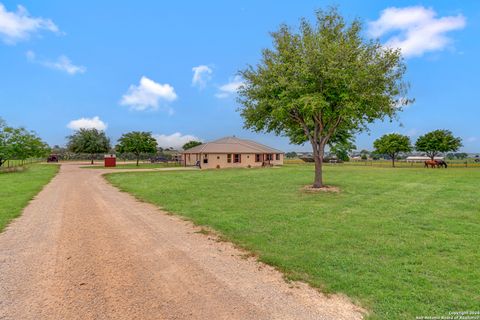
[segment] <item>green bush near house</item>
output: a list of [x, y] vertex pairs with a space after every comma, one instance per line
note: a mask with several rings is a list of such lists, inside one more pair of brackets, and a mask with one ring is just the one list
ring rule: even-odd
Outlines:
[[480, 303], [480, 269], [478, 265], [480, 258], [480, 190], [478, 186], [480, 169], [429, 170], [421, 168], [400, 169], [350, 166], [326, 166], [325, 171], [326, 184], [341, 187], [341, 193], [304, 193], [300, 188], [311, 183], [314, 168], [310, 165], [287, 165], [281, 168], [265, 169], [244, 169], [166, 172], [130, 172], [108, 174], [107, 178], [111, 183], [141, 199], [154, 203], [167, 211], [187, 217], [196, 223], [214, 228], [230, 240], [257, 254], [261, 260], [279, 268], [290, 279], [303, 280], [326, 292], [342, 292], [370, 311], [369, 319], [413, 319], [417, 316], [447, 316], [450, 311], [478, 310]]

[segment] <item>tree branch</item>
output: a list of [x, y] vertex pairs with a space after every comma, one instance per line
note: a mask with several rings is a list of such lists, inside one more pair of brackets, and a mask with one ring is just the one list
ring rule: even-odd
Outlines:
[[311, 133], [303, 118], [298, 114], [297, 110], [293, 110], [292, 114], [293, 116], [303, 128], [305, 134], [313, 145], [314, 143]]
[[323, 140], [323, 143], [326, 144], [333, 134], [339, 125], [342, 119], [342, 117], [338, 117], [334, 124], [330, 127], [329, 128], [326, 135], [325, 136]]

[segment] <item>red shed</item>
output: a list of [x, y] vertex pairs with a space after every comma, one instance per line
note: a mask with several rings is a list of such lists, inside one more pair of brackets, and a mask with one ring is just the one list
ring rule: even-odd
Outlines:
[[107, 167], [115, 167], [116, 165], [116, 156], [113, 154], [109, 154], [111, 155], [105, 155], [104, 158], [104, 166]]

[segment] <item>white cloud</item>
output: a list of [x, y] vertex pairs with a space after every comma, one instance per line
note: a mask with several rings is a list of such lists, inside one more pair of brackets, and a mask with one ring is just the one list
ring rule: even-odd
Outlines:
[[198, 65], [200, 66], [193, 67], [192, 70], [193, 72], [192, 85], [195, 86], [199, 87], [201, 89], [205, 88], [207, 84], [207, 82], [211, 80], [211, 76], [213, 72], [213, 70], [209, 67], [205, 65]]
[[[177, 95], [173, 87], [168, 84], [160, 84], [142, 75], [139, 86], [133, 85], [130, 86], [126, 94], [123, 96], [119, 104], [129, 106], [131, 109], [141, 111], [149, 109], [158, 109], [160, 100], [164, 100], [170, 102], [177, 99]], [[169, 113], [173, 112], [173, 110], [169, 109]]]
[[45, 61], [43, 64], [48, 67], [58, 70], [66, 72], [69, 74], [73, 75], [79, 73], [83, 73], [86, 71], [86, 67], [78, 65], [74, 65], [69, 58], [63, 55], [62, 55], [55, 61]]
[[186, 134], [187, 135], [183, 135], [179, 132], [177, 132], [170, 135], [160, 134], [154, 134], [153, 136], [157, 141], [159, 147], [166, 148], [171, 147], [175, 149], [179, 149], [186, 143], [193, 140], [194, 141], [202, 141], [201, 139], [195, 136]]
[[74, 65], [69, 58], [63, 55], [58, 58], [54, 61], [46, 60], [38, 60], [35, 53], [32, 51], [27, 51], [26, 55], [28, 60], [31, 62], [39, 64], [49, 68], [65, 72], [71, 75], [74, 75], [78, 73], [83, 73], [86, 71], [86, 67], [78, 65]]
[[214, 95], [218, 98], [226, 98], [236, 93], [240, 87], [244, 84], [240, 76], [235, 76], [234, 78], [230, 80], [231, 81], [219, 87], [219, 91]]
[[468, 138], [467, 137], [467, 142], [475, 142], [479, 139], [478, 138], [473, 136]]
[[369, 23], [369, 34], [373, 37], [380, 37], [390, 35], [390, 38], [386, 41], [385, 46], [393, 48], [400, 48], [405, 57], [422, 56], [425, 52], [441, 50], [448, 46], [453, 41], [445, 35], [447, 32], [464, 28], [466, 24], [466, 18], [461, 14], [454, 16], [437, 17], [437, 13], [431, 8], [426, 8], [422, 6], [413, 6], [402, 8], [390, 7], [382, 11], [380, 18]]
[[106, 129], [108, 125], [101, 120], [98, 116], [96, 116], [92, 118], [82, 118], [75, 120], [70, 121], [67, 126], [69, 128], [73, 130], [86, 129], [95, 129], [103, 131], [106, 130]]
[[56, 33], [60, 32], [58, 27], [54, 24], [52, 20], [48, 19], [31, 17], [25, 7], [19, 5], [16, 12], [11, 11], [9, 12], [1, 2], [0, 5], [0, 36], [6, 44], [14, 44], [19, 41], [28, 39], [33, 34], [41, 30], [47, 30]]

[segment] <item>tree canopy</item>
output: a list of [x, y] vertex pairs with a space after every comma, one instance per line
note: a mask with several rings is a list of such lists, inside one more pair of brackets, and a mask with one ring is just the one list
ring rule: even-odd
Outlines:
[[349, 161], [350, 158], [349, 155], [352, 151], [356, 149], [356, 147], [354, 143], [350, 141], [345, 141], [343, 142], [337, 143], [330, 146], [330, 153], [334, 154], [338, 160], [345, 161]]
[[250, 66], [239, 72], [245, 81], [239, 90], [240, 111], [246, 128], [259, 132], [264, 131], [286, 136], [295, 144], [302, 144], [309, 141], [312, 146], [315, 162], [315, 178], [313, 187], [323, 187], [322, 164], [325, 147], [331, 139], [346, 140], [356, 133], [368, 129], [368, 124], [378, 119], [393, 118], [400, 109], [412, 101], [405, 96], [408, 85], [402, 80], [406, 69], [399, 50], [384, 47], [377, 41], [362, 39], [362, 23], [357, 19], [348, 24], [334, 7], [326, 11], [317, 11], [315, 24], [309, 23], [306, 19], [302, 19], [298, 32], [285, 25], [271, 34], [273, 39], [273, 48], [263, 50], [261, 62], [254, 66]]
[[8, 160], [14, 159], [19, 160], [23, 160], [34, 157], [44, 157], [49, 153], [50, 149], [46, 143], [41, 140], [34, 132], [26, 130], [25, 128], [15, 128], [7, 125], [5, 121], [0, 118], [0, 167]]
[[156, 139], [152, 136], [151, 132], [142, 132], [134, 131], [122, 135], [118, 141], [118, 143], [115, 148], [117, 152], [122, 153], [133, 153], [136, 157], [136, 165], [139, 166], [139, 158], [142, 153], [149, 153], [153, 154], [157, 152], [157, 143]]
[[194, 147], [202, 144], [202, 142], [198, 141], [190, 140], [192, 141], [189, 141], [182, 146], [182, 149], [185, 150], [190, 149]]
[[410, 152], [412, 149], [410, 138], [407, 136], [395, 133], [387, 134], [374, 141], [375, 153], [388, 155], [392, 161], [392, 166], [395, 167], [395, 161], [399, 154], [403, 152]]
[[459, 152], [461, 153], [449, 153], [446, 155], [447, 159], [453, 160], [454, 159], [464, 160], [468, 158], [468, 154], [463, 152]]
[[447, 130], [435, 130], [419, 137], [416, 142], [415, 145], [416, 150], [419, 151], [424, 152], [433, 160], [435, 156], [439, 155], [440, 153], [457, 151], [462, 145], [462, 140], [458, 137], [454, 137], [451, 131]]
[[94, 159], [94, 155], [98, 153], [107, 153], [110, 149], [110, 139], [106, 136], [105, 132], [95, 129], [84, 129], [82, 128], [74, 133], [74, 134], [67, 137], [68, 140], [67, 147], [71, 152], [78, 153], [85, 153], [90, 154], [91, 158], [91, 164], [93, 164]]

